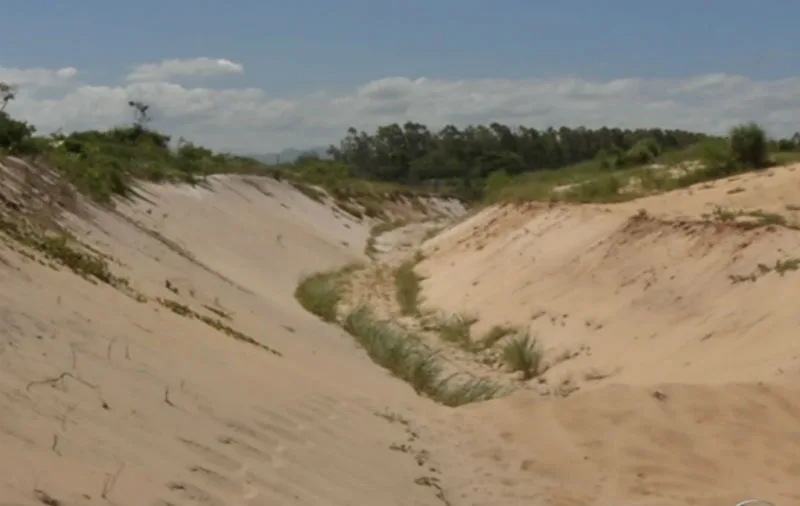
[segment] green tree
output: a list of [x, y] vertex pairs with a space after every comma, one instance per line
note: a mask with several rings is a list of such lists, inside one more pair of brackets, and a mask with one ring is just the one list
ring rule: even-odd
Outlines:
[[763, 129], [755, 123], [751, 122], [750, 123], [739, 125], [732, 128], [729, 134], [730, 150], [734, 161], [746, 167], [759, 168], [766, 166], [768, 161], [768, 146], [767, 137]]

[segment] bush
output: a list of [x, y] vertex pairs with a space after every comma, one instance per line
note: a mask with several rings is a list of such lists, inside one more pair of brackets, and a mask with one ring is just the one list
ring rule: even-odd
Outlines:
[[32, 137], [35, 132], [35, 127], [25, 122], [14, 120], [7, 113], [0, 111], [0, 148], [4, 149], [13, 154], [29, 154], [32, 146]]
[[749, 168], [761, 168], [766, 166], [768, 161], [768, 142], [767, 137], [763, 129], [753, 122], [746, 124], [737, 126], [731, 129], [729, 135], [730, 148], [733, 161]]
[[638, 141], [634, 145], [625, 155], [625, 160], [630, 164], [646, 164], [651, 163], [661, 154], [661, 147], [655, 139], [651, 138], [646, 138]]

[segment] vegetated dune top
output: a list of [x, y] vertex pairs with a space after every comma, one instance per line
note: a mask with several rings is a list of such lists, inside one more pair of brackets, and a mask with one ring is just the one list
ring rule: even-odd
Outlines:
[[[0, 388], [0, 491], [4, 503], [39, 504], [49, 496], [67, 504], [95, 504], [104, 499], [121, 504], [438, 504], [434, 488], [413, 485], [422, 472], [412, 458], [389, 450], [389, 444], [407, 437], [403, 428], [373, 414], [387, 406], [399, 411], [411, 407], [422, 412], [434, 406], [369, 361], [344, 334], [305, 312], [291, 296], [301, 275], [362, 259], [369, 226], [304, 196], [285, 183], [261, 178], [213, 177], [208, 188], [149, 184], [140, 189], [143, 198], [119, 204], [116, 211], [93, 209], [88, 219], [67, 217], [71, 228], [84, 242], [110, 255], [113, 273], [129, 278], [132, 287], [150, 299], [140, 302], [107, 285], [88, 282], [65, 268], [53, 270], [42, 255], [0, 236]], [[156, 297], [173, 300], [179, 313], [185, 306], [278, 352], [274, 354], [222, 332], [196, 318], [183, 316], [156, 302]]]
[[[800, 173], [795, 166], [773, 169], [622, 204], [497, 206], [485, 209], [422, 245], [427, 257], [420, 265], [425, 303], [452, 312], [466, 312], [481, 317], [475, 328], [476, 336], [495, 324], [509, 323], [529, 328], [545, 349], [546, 373], [513, 397], [470, 406], [449, 415], [449, 422], [456, 424], [463, 465], [476, 475], [488, 471], [487, 482], [505, 484], [485, 493], [487, 503], [503, 491], [553, 504], [731, 504], [756, 496], [784, 505], [800, 500], [798, 444], [800, 440], [800, 341], [797, 334], [800, 271], [791, 270], [800, 266], [800, 230], [770, 224], [779, 212], [790, 224], [797, 218], [794, 205], [800, 205]], [[752, 213], [734, 218], [736, 209]]]

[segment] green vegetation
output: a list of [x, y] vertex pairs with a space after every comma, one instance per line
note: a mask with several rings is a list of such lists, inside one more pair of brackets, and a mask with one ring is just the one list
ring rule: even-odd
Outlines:
[[[628, 200], [648, 194], [682, 188], [752, 170], [762, 169], [780, 161], [789, 161], [794, 157], [800, 159], [800, 135], [796, 135], [792, 140], [770, 141], [758, 125], [750, 123], [732, 128], [727, 138], [706, 138], [678, 150], [657, 150], [651, 139], [640, 140], [621, 158], [620, 152], [610, 158], [604, 152], [599, 158], [560, 169], [526, 173], [511, 177], [487, 178], [487, 201], [521, 201], [542, 200], [573, 202], [611, 202]], [[796, 153], [770, 153], [770, 149], [775, 149], [779, 146], [785, 149], [792, 148]], [[662, 167], [673, 167], [671, 172]], [[649, 155], [641, 155], [644, 149]]]
[[64, 232], [54, 236], [42, 228], [19, 220], [11, 220], [0, 214], [0, 230], [13, 240], [40, 253], [52, 261], [68, 268], [78, 275], [91, 282], [101, 282], [134, 296], [138, 300], [147, 299], [131, 289], [127, 279], [114, 275], [111, 271], [107, 260], [103, 256], [93, 252], [69, 234]]
[[198, 313], [186, 305], [174, 300], [161, 298], [156, 298], [157, 302], [174, 313], [181, 316], [192, 319], [197, 319], [223, 333], [237, 340], [245, 342], [267, 351], [277, 356], [283, 356], [282, 353], [229, 326], [221, 321]]
[[536, 340], [531, 338], [529, 334], [522, 333], [517, 335], [504, 346], [503, 351], [503, 358], [512, 370], [522, 372], [523, 379], [530, 379], [538, 374], [542, 357], [542, 353]]
[[395, 271], [395, 291], [396, 299], [400, 307], [401, 313], [406, 316], [416, 315], [418, 313], [419, 297], [421, 289], [420, 283], [421, 279], [414, 270], [414, 268], [417, 262], [413, 260], [407, 260], [398, 267]]
[[518, 332], [518, 329], [510, 326], [502, 325], [493, 325], [482, 338], [476, 344], [476, 348], [484, 350], [490, 348], [507, 336]]
[[729, 278], [733, 284], [745, 282], [755, 282], [761, 277], [766, 275], [771, 272], [776, 272], [782, 277], [788, 272], [796, 271], [800, 269], [800, 258], [790, 258], [786, 259], [778, 259], [772, 267], [763, 263], [759, 263], [756, 270], [747, 275], [730, 275]]
[[702, 215], [706, 219], [721, 222], [734, 223], [739, 227], [745, 229], [774, 226], [796, 230], [800, 229], [800, 225], [791, 222], [783, 215], [764, 211], [760, 209], [752, 210], [733, 210], [716, 206], [712, 212]]
[[294, 294], [299, 303], [308, 311], [316, 315], [326, 322], [336, 322], [339, 304], [343, 297], [348, 275], [361, 266], [356, 263], [341, 269], [323, 272], [304, 277], [298, 285]]
[[[312, 199], [323, 200], [325, 190], [344, 211], [356, 217], [386, 218], [382, 208], [385, 201], [430, 194], [454, 195], [465, 200], [560, 200], [580, 202], [602, 202], [622, 200], [657, 191], [663, 191], [785, 161], [800, 159], [800, 133], [788, 139], [770, 140], [759, 126], [751, 123], [734, 127], [726, 139], [682, 130], [564, 127], [539, 130], [527, 127], [514, 128], [496, 123], [458, 128], [450, 124], [435, 133], [417, 122], [383, 125], [370, 134], [350, 128], [338, 146], [330, 146], [327, 160], [309, 153], [290, 163], [268, 165], [246, 157], [214, 152], [181, 138], [173, 146], [171, 137], [151, 129], [147, 104], [131, 101], [132, 125], [103, 131], [88, 131], [37, 137], [34, 126], [12, 118], [5, 109], [13, 103], [16, 89], [0, 82], [0, 149], [5, 153], [29, 157], [56, 168], [79, 189], [99, 202], [110, 203], [115, 196], [135, 196], [135, 180], [160, 182], [177, 181], [201, 185], [209, 175], [220, 173], [258, 174], [287, 180]], [[684, 170], [682, 174], [671, 174], [649, 168], [652, 163], [667, 165], [700, 159], [703, 167]]]
[[491, 399], [500, 393], [500, 387], [489, 380], [469, 377], [466, 381], [459, 375], [453, 375], [443, 378], [443, 368], [438, 357], [423, 345], [417, 336], [392, 326], [387, 322], [377, 320], [368, 308], [361, 306], [349, 313], [344, 320], [344, 329], [355, 338], [373, 360], [399, 378], [409, 383], [417, 393], [425, 395], [435, 401], [448, 406], [457, 406], [473, 402]]
[[437, 332], [443, 341], [455, 344], [466, 350], [475, 350], [476, 347], [472, 340], [471, 333], [471, 327], [478, 320], [475, 317], [463, 314], [455, 314], [447, 316], [439, 314], [435, 314], [431, 321], [425, 324], [425, 328]]

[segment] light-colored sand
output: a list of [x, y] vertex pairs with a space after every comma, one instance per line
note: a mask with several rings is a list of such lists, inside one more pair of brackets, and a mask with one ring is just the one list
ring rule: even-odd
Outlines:
[[[800, 173], [792, 166], [619, 205], [489, 208], [424, 244], [428, 257], [419, 267], [427, 303], [450, 312], [464, 311], [481, 316], [476, 331], [501, 323], [526, 325], [546, 349], [545, 362], [552, 367], [529, 389], [512, 397], [465, 408], [450, 417], [460, 420], [459, 443], [464, 454], [451, 459], [462, 464], [465, 485], [479, 477], [492, 484], [475, 504], [502, 503], [502, 498], [532, 497], [549, 504], [729, 504], [757, 495], [783, 505], [800, 501], [800, 343], [797, 332], [800, 271], [774, 272], [775, 263], [800, 257], [800, 231], [781, 227], [759, 227], [748, 231], [730, 223], [701, 221], [717, 204], [724, 208], [781, 213], [791, 222], [796, 218], [793, 204], [800, 202]], [[734, 282], [730, 277], [757, 273], [756, 282]]]
[[[451, 410], [435, 405], [375, 365], [341, 331], [310, 316], [291, 297], [301, 275], [365, 259], [363, 253], [370, 226], [304, 196], [283, 182], [235, 177], [213, 177], [210, 189], [146, 185], [141, 199], [119, 205], [116, 213], [94, 209], [89, 220], [70, 217], [71, 227], [82, 239], [115, 258], [114, 271], [152, 299], [143, 304], [105, 285], [93, 285], [65, 269], [55, 271], [0, 243], [0, 504], [44, 504], [49, 495], [64, 504], [170, 505], [509, 505], [730, 504], [756, 495], [784, 505], [800, 501], [800, 413], [797, 272], [766, 273], [754, 282], [732, 283], [728, 276], [758, 272], [758, 266], [798, 255], [799, 232], [782, 228], [744, 231], [722, 224], [673, 223], [669, 219], [711, 212], [710, 202], [800, 216], [785, 207], [800, 203], [800, 171], [782, 170], [621, 205], [519, 209], [489, 208], [424, 244], [429, 257], [421, 265], [426, 303], [454, 312], [467, 311], [480, 315], [477, 332], [501, 322], [530, 325], [547, 349], [547, 379], [508, 398]], [[277, 351], [280, 356], [232, 338], [196, 320], [177, 315], [153, 301], [154, 297], [172, 298], [211, 318], [217, 310], [231, 315], [227, 324]], [[425, 227], [411, 227], [383, 237], [389, 258], [421, 238]], [[457, 206], [444, 204], [441, 211], [457, 215]], [[641, 207], [649, 214], [631, 221]]]
[[[93, 285], [65, 269], [56, 271], [0, 246], [0, 330], [0, 503], [42, 504], [41, 491], [65, 504], [174, 505], [290, 505], [441, 504], [434, 487], [415, 484], [417, 478], [439, 476], [433, 460], [420, 467], [411, 455], [389, 449], [391, 444], [408, 442], [407, 428], [373, 414], [382, 410], [426, 412], [433, 404], [416, 396], [411, 389], [372, 364], [347, 335], [307, 314], [291, 297], [301, 275], [360, 259], [369, 228], [301, 195], [282, 182], [215, 177], [210, 189], [147, 185], [143, 200], [120, 205], [118, 213], [95, 210], [91, 221], [71, 220], [88, 242], [122, 262], [113, 269], [144, 294], [178, 300], [200, 313], [215, 316], [204, 304], [231, 314], [230, 326], [281, 352], [281, 357], [234, 339], [198, 321], [179, 316], [154, 302], [140, 303], [105, 285]], [[166, 289], [167, 280], [178, 294]]]

